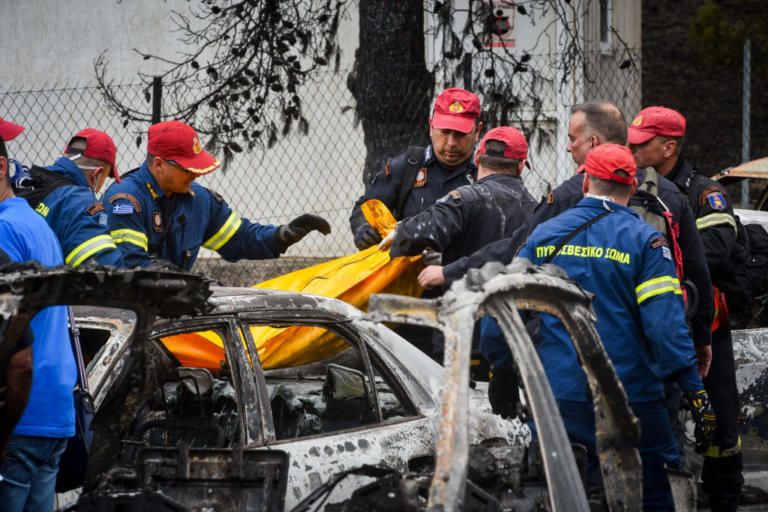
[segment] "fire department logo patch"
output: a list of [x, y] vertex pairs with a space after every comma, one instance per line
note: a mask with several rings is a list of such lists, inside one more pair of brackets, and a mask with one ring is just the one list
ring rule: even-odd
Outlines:
[[635, 117], [632, 123], [632, 126], [641, 126], [643, 121], [642, 117], [643, 116], [639, 115]]
[[455, 101], [449, 105], [448, 109], [450, 112], [457, 113], [461, 113], [465, 111], [465, 108], [459, 101]]
[[160, 212], [158, 211], [153, 211], [152, 218], [154, 232], [162, 232], [162, 217]]
[[193, 140], [193, 153], [196, 155], [202, 152], [202, 146], [200, 142], [198, 137], [194, 137]]
[[421, 168], [418, 172], [415, 179], [414, 184], [414, 188], [417, 188], [425, 186], [427, 181], [427, 168]]
[[719, 192], [710, 193], [706, 198], [710, 206], [714, 209], [720, 211], [724, 210], [726, 207], [726, 203], [723, 194]]

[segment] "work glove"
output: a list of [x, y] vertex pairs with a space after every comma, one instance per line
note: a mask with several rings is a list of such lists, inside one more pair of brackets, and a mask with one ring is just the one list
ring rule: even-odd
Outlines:
[[684, 395], [685, 401], [685, 407], [691, 411], [692, 417], [695, 424], [694, 432], [695, 444], [695, 451], [698, 453], [705, 453], [714, 440], [716, 425], [716, 417], [708, 397], [707, 392], [703, 389], [695, 393], [688, 392]]
[[292, 245], [300, 240], [311, 231], [317, 230], [326, 235], [331, 232], [331, 228], [329, 224], [324, 218], [311, 214], [304, 214], [296, 218], [286, 225], [281, 225], [278, 229], [278, 235], [281, 241], [288, 245]]
[[494, 413], [506, 419], [513, 418], [519, 415], [520, 411], [520, 405], [517, 374], [513, 368], [497, 368], [490, 364], [488, 392], [488, 398]]
[[433, 249], [429, 247], [422, 252], [422, 257], [421, 261], [424, 266], [437, 265], [441, 265], [442, 259], [442, 253], [438, 252]]
[[354, 236], [354, 245], [360, 250], [366, 249], [380, 242], [382, 239], [377, 230], [367, 222], [364, 222], [358, 229]]

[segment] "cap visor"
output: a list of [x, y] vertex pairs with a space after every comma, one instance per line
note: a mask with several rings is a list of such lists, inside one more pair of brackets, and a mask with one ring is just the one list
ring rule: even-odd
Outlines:
[[637, 129], [633, 129], [631, 126], [628, 130], [628, 143], [633, 144], [641, 144], [646, 142], [655, 136], [656, 134], [651, 132], [647, 132]]
[[182, 158], [178, 157], [173, 159], [175, 161], [187, 171], [195, 174], [202, 175], [212, 172], [217, 169], [221, 165], [220, 161], [205, 151], [202, 152], [191, 158]]
[[14, 124], [7, 121], [2, 121], [4, 122], [0, 122], [0, 137], [2, 137], [4, 141], [9, 141], [13, 139], [19, 135], [25, 128], [19, 125]]
[[475, 118], [467, 118], [454, 115], [447, 115], [435, 113], [432, 120], [432, 127], [438, 129], [445, 129], [458, 131], [464, 133], [469, 133], [472, 129], [475, 123]]

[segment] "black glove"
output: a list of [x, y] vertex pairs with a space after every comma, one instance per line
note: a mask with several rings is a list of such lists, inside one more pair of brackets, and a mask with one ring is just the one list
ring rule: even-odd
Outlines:
[[358, 229], [354, 236], [354, 245], [361, 251], [381, 242], [382, 238], [375, 228], [365, 221]]
[[716, 417], [708, 397], [707, 392], [703, 389], [695, 393], [685, 393], [685, 405], [691, 412], [693, 420], [695, 424], [694, 434], [695, 440], [695, 452], [704, 454], [714, 441], [716, 426]]
[[280, 226], [278, 230], [278, 235], [281, 241], [289, 245], [296, 243], [312, 230], [317, 230], [326, 235], [331, 232], [331, 228], [329, 224], [324, 218], [311, 214], [303, 214], [290, 222], [289, 224]]
[[518, 383], [518, 379], [514, 368], [496, 368], [491, 364], [489, 375], [488, 398], [494, 413], [499, 415], [506, 419], [515, 417], [520, 414], [520, 405]]

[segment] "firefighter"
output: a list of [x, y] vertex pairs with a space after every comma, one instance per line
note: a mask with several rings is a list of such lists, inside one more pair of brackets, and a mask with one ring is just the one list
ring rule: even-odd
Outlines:
[[109, 233], [129, 266], [146, 266], [159, 259], [168, 261], [186, 270], [191, 269], [201, 246], [216, 251], [227, 261], [275, 258], [311, 231], [318, 230], [325, 234], [330, 233], [330, 226], [324, 218], [310, 214], [301, 215], [288, 224], [280, 226], [257, 224], [238, 216], [217, 193], [195, 183], [196, 178], [214, 171], [221, 165], [219, 161], [204, 150], [193, 128], [179, 121], [166, 121], [151, 126], [148, 131], [147, 159], [140, 168], [124, 175], [121, 183], [115, 183], [106, 192], [103, 203], [106, 210]]
[[[596, 328], [627, 394], [629, 404], [641, 423], [641, 437], [638, 446], [642, 462], [644, 510], [673, 510], [674, 504], [664, 465], [677, 467], [678, 451], [664, 403], [664, 378], [674, 378], [682, 388], [697, 420], [697, 439], [706, 444], [714, 434], [714, 418], [696, 368], [693, 344], [685, 321], [681, 289], [667, 240], [627, 205], [637, 185], [635, 161], [627, 148], [616, 144], [603, 144], [589, 152], [584, 165], [583, 198], [577, 205], [535, 228], [518, 255], [538, 264], [552, 263], [563, 268], [570, 278], [594, 295], [593, 305], [597, 318]], [[587, 381], [566, 328], [556, 316], [542, 314], [537, 349], [571, 441], [584, 445], [588, 451], [588, 483], [600, 486], [599, 466], [596, 453], [594, 411], [586, 393]]]
[[736, 511], [741, 486], [743, 482], [741, 444], [738, 431], [738, 393], [735, 380], [735, 368], [728, 311], [736, 306], [749, 307], [731, 302], [731, 297], [739, 297], [738, 293], [749, 288], [749, 283], [741, 283], [736, 270], [748, 258], [748, 245], [743, 228], [735, 216], [727, 193], [720, 184], [704, 176], [680, 156], [686, 129], [686, 119], [678, 112], [669, 108], [654, 106], [642, 110], [634, 119], [629, 128], [628, 137], [629, 147], [639, 166], [651, 166], [661, 175], [674, 183], [688, 200], [700, 234], [715, 291], [714, 296], [714, 319], [712, 325], [712, 364], [709, 375], [703, 380], [718, 418], [715, 440], [705, 453], [702, 475], [703, 488], [709, 496], [712, 509], [716, 511]]
[[94, 195], [100, 190], [109, 175], [119, 184], [120, 178], [116, 165], [116, 147], [111, 137], [104, 132], [89, 128], [81, 131], [71, 138], [61, 156], [49, 167], [32, 166], [29, 172], [31, 178], [23, 181], [16, 178], [16, 194], [26, 200], [46, 221], [56, 235], [61, 245], [66, 264], [75, 267], [89, 261], [104, 265], [124, 266], [123, 258], [106, 229], [107, 218], [104, 208]]
[[482, 129], [480, 100], [474, 93], [458, 88], [449, 88], [442, 92], [435, 102], [433, 114], [429, 121], [431, 145], [424, 147], [410, 147], [407, 152], [388, 160], [384, 168], [375, 175], [353, 207], [349, 220], [356, 247], [361, 250], [380, 242], [381, 238], [376, 230], [365, 220], [360, 206], [369, 199], [379, 199], [390, 209], [397, 220], [415, 215], [427, 208], [449, 192], [472, 182], [477, 172], [472, 158], [473, 150]]

